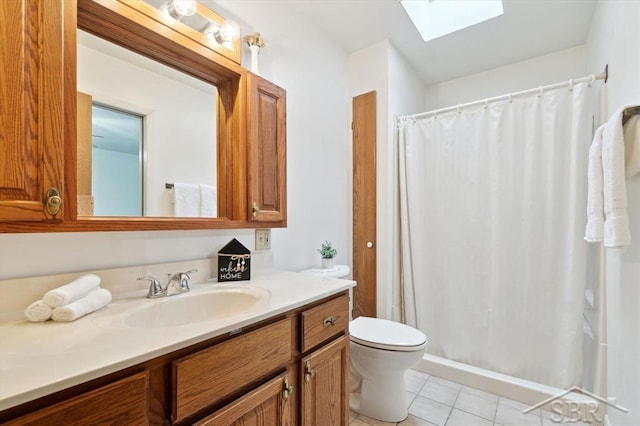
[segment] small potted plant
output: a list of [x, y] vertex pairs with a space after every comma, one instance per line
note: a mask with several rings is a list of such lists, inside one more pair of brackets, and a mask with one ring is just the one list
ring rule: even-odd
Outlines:
[[321, 248], [317, 250], [321, 255], [322, 259], [322, 267], [326, 269], [333, 268], [334, 264], [334, 259], [337, 254], [337, 249], [333, 248], [331, 242], [325, 241], [321, 246]]

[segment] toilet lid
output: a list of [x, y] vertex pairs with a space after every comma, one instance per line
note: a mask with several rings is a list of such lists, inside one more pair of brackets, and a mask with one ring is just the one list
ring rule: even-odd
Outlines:
[[351, 341], [367, 346], [382, 349], [400, 351], [413, 351], [422, 349], [426, 346], [427, 338], [425, 334], [418, 330], [407, 325], [392, 321], [382, 319], [366, 317], [359, 317], [350, 322], [349, 329]]

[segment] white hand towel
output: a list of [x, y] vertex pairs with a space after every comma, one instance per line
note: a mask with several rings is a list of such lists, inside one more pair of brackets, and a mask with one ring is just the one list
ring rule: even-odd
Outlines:
[[52, 312], [52, 308], [46, 303], [42, 300], [38, 300], [29, 305], [24, 312], [25, 315], [28, 320], [34, 322], [43, 322], [51, 319]]
[[215, 217], [217, 209], [217, 201], [216, 190], [213, 186], [204, 184], [200, 184], [200, 216], [205, 217]]
[[603, 193], [604, 214], [605, 218], [604, 229], [604, 246], [610, 248], [619, 248], [628, 246], [631, 241], [627, 211], [627, 200], [625, 176], [625, 151], [623, 135], [622, 116], [625, 108], [621, 108], [612, 115], [607, 122], [603, 131], [602, 142]]
[[629, 179], [640, 172], [640, 116], [635, 115], [628, 120], [624, 127], [625, 162], [625, 170], [626, 178]]
[[110, 292], [103, 288], [98, 288], [85, 296], [67, 305], [55, 308], [52, 313], [52, 319], [56, 321], [72, 321], [100, 309], [112, 301], [112, 296]]
[[589, 242], [600, 242], [603, 240], [604, 228], [603, 186], [602, 153], [602, 136], [605, 125], [601, 125], [595, 132], [593, 141], [589, 150], [588, 168], [587, 217], [587, 222], [584, 239]]
[[200, 213], [200, 190], [199, 185], [179, 183], [175, 183], [173, 190], [174, 216], [179, 217], [197, 217]]
[[43, 298], [44, 301], [53, 308], [68, 304], [80, 298], [100, 286], [101, 279], [98, 275], [92, 274], [86, 274], [67, 284], [52, 290], [46, 293]]

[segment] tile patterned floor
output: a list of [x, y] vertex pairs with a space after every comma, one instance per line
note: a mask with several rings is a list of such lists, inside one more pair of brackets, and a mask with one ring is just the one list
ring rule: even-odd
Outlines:
[[[554, 426], [559, 424], [551, 421], [549, 413], [538, 409], [526, 415], [521, 412], [528, 407], [525, 404], [456, 383], [437, 377], [428, 375], [411, 369], [405, 376], [409, 414], [407, 419], [399, 423], [389, 423], [369, 418], [354, 412], [350, 416], [350, 426], [386, 426], [390, 425], [409, 426]], [[576, 426], [590, 426], [582, 422], [567, 423]]]

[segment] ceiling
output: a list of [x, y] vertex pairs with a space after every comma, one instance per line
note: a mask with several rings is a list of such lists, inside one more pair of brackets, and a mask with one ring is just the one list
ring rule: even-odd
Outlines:
[[597, 0], [503, 0], [504, 12], [501, 16], [440, 38], [424, 43], [398, 0], [295, 0], [282, 2], [293, 11], [312, 22], [347, 52], [351, 53], [386, 39], [392, 43], [423, 79], [426, 84], [433, 84], [488, 70], [537, 56], [580, 45], [585, 43]]

